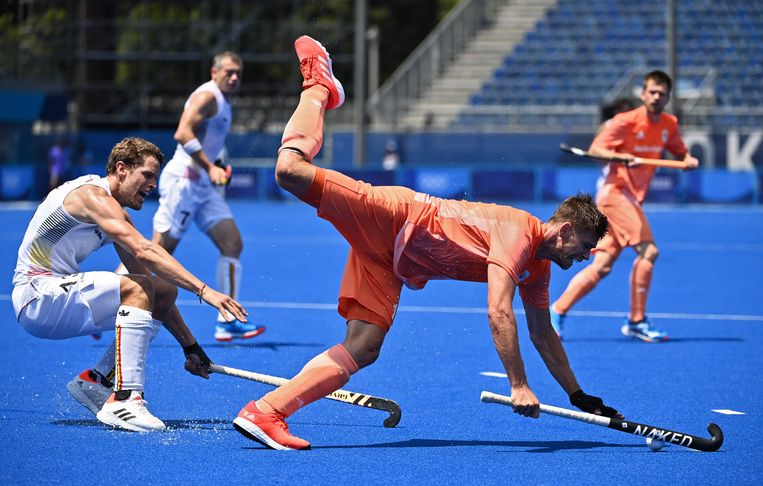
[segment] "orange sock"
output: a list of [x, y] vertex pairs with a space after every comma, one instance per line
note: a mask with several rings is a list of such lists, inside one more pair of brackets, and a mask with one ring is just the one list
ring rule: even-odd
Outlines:
[[589, 265], [574, 276], [561, 296], [553, 305], [555, 312], [562, 314], [566, 314], [570, 309], [576, 303], [591, 291], [598, 283], [601, 279], [598, 273]]
[[310, 360], [298, 374], [287, 383], [266, 395], [256, 402], [259, 409], [266, 413], [278, 412], [285, 417], [290, 416], [300, 408], [328, 395], [348, 382], [351, 375], [358, 371], [358, 366], [350, 354], [340, 343]]
[[653, 273], [653, 263], [645, 258], [637, 257], [634, 261], [630, 276], [630, 314], [629, 319], [633, 322], [637, 322], [645, 318], [645, 309]]
[[323, 132], [323, 125], [325, 108], [329, 95], [328, 89], [317, 84], [307, 89], [302, 92], [298, 106], [284, 129], [281, 148], [288, 146], [300, 149], [311, 162], [322, 146]]

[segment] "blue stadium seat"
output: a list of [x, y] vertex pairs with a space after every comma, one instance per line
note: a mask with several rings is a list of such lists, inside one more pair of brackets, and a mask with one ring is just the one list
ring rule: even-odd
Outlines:
[[[647, 69], [663, 67], [666, 60], [664, 0], [643, 0], [636, 2], [621, 0], [559, 0], [504, 60], [503, 64], [470, 100], [472, 106], [499, 105], [518, 106], [532, 104], [590, 105], [597, 106], [616, 81], [630, 68]], [[721, 106], [760, 106], [763, 92], [763, 0], [680, 0], [678, 7], [679, 62], [681, 67], [714, 67], [719, 74], [717, 82], [717, 103]], [[472, 114], [455, 118], [457, 124], [496, 125], [524, 122], [522, 118], [499, 115]], [[547, 121], [579, 126], [591, 121], [591, 115], [548, 115]], [[740, 120], [728, 115], [718, 122], [726, 126], [733, 126]], [[527, 118], [535, 123], [542, 124], [543, 119]]]

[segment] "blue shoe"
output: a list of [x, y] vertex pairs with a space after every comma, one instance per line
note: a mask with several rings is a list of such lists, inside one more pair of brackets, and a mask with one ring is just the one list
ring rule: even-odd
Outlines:
[[629, 337], [651, 343], [662, 342], [668, 340], [668, 336], [666, 332], [659, 330], [653, 326], [647, 318], [635, 323], [629, 320], [622, 326], [621, 333], [627, 337]]
[[247, 339], [252, 338], [261, 334], [266, 330], [265, 326], [261, 326], [250, 323], [246, 323], [235, 320], [229, 323], [221, 322], [217, 322], [215, 336], [216, 341], [231, 341], [234, 339]]
[[561, 340], [562, 334], [565, 318], [566, 320], [566, 314], [559, 314], [554, 310], [552, 304], [549, 308], [551, 324], [556, 333]]

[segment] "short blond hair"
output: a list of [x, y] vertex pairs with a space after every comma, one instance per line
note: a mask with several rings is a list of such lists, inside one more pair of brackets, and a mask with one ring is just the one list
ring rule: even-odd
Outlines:
[[107, 160], [106, 171], [107, 174], [113, 174], [116, 170], [116, 163], [121, 160], [129, 170], [143, 165], [146, 156], [154, 156], [161, 166], [164, 159], [164, 155], [156, 145], [144, 139], [136, 137], [129, 137], [122, 140], [113, 147]]

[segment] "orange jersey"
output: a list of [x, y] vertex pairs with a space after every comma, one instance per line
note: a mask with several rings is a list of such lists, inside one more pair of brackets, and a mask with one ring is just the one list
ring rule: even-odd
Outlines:
[[[596, 137], [591, 146], [598, 146], [623, 153], [627, 153], [646, 158], [662, 158], [665, 148], [678, 158], [683, 158], [688, 151], [682, 140], [676, 116], [662, 112], [658, 121], [654, 122], [649, 119], [646, 107], [642, 106], [633, 110], [618, 114], [610, 120]], [[629, 168], [619, 163], [610, 163], [605, 168], [605, 184], [610, 184], [633, 195], [640, 204], [644, 201], [656, 167], [642, 165]]]
[[431, 279], [449, 279], [482, 282], [487, 282], [487, 264], [495, 264], [506, 270], [518, 286], [523, 301], [537, 308], [547, 308], [549, 304], [550, 260], [535, 260], [536, 252], [542, 240], [542, 221], [524, 211], [507, 206], [472, 202], [441, 199], [421, 193], [416, 193], [405, 223], [396, 238], [394, 252], [394, 272], [409, 288], [420, 289]]

